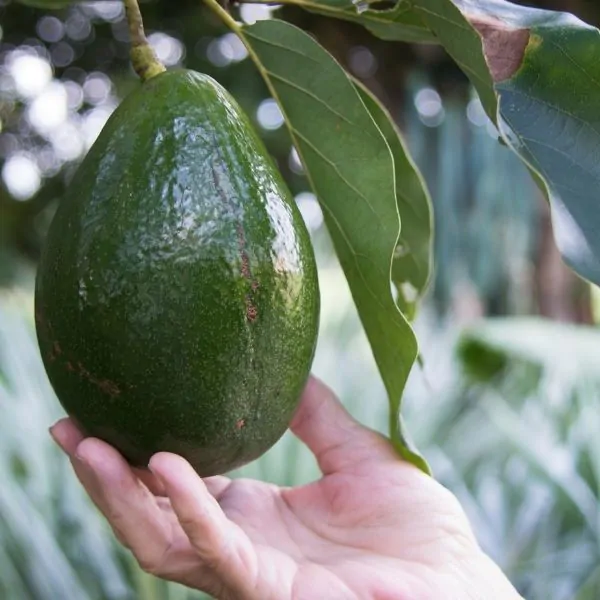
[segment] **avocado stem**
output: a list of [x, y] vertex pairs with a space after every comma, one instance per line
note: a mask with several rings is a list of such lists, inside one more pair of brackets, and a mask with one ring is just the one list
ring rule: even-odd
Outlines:
[[130, 53], [131, 62], [135, 71], [142, 81], [146, 81], [149, 79], [166, 70], [164, 65], [159, 61], [154, 51], [150, 45], [145, 35], [142, 17], [137, 0], [124, 0], [124, 4], [129, 27], [131, 48]]

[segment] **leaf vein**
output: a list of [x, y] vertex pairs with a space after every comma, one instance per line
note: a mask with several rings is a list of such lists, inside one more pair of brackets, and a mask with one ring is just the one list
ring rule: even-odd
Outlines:
[[332, 113], [353, 127], [355, 124], [346, 117], [334, 109], [321, 98], [309, 90], [298, 85], [278, 74], [270, 70], [265, 71], [273, 78], [284, 84], [289, 86], [308, 96], [326, 108]]
[[552, 42], [552, 46], [556, 48], [574, 65], [590, 80], [600, 88], [600, 82], [596, 79], [577, 61], [559, 44], [555, 42]]
[[573, 113], [572, 113], [567, 110], [548, 101], [518, 89], [512, 89], [511, 93], [523, 96], [527, 98], [532, 102], [541, 104], [578, 122], [586, 128], [592, 130], [600, 139], [600, 131], [591, 122], [587, 121]]
[[443, 15], [432, 10], [426, 8], [422, 6], [415, 6], [416, 10], [430, 15], [438, 18], [458, 28], [468, 32], [473, 33], [477, 35], [473, 29], [470, 25], [464, 25], [460, 22], [455, 21]]
[[[599, 180], [599, 176], [589, 167], [575, 161], [569, 153], [554, 146], [537, 139], [524, 136], [520, 136], [520, 140], [527, 142], [543, 147], [562, 156], [575, 167], [579, 167], [584, 173], [590, 176], [597, 181]], [[568, 189], [574, 193], [578, 193], [574, 189], [566, 187], [564, 184], [560, 184], [564, 189]], [[547, 181], [553, 183], [557, 180], [556, 179], [546, 176]], [[530, 154], [534, 154], [531, 151], [530, 149]]]
[[253, 38], [258, 41], [271, 46], [290, 53], [295, 54], [310, 61], [315, 64], [320, 65], [321, 63], [320, 61], [290, 46], [286, 46], [269, 39], [257, 35], [248, 28], [244, 29], [244, 35], [247, 37]]
[[[318, 196], [321, 200], [320, 204], [333, 220], [339, 233], [344, 240], [350, 251], [352, 256], [358, 273], [365, 287], [382, 310], [387, 311], [387, 307], [382, 302], [380, 298], [371, 288], [367, 282], [362, 269], [358, 261], [359, 257], [361, 257], [368, 259], [368, 256], [358, 253], [354, 248], [334, 214], [331, 210], [327, 203]], [[379, 269], [375, 269], [380, 275], [385, 276]]]
[[347, 179], [340, 171], [338, 166], [330, 159], [316, 146], [306, 138], [303, 134], [298, 131], [296, 127], [290, 125], [297, 136], [330, 166], [344, 183], [367, 204], [368, 207], [381, 224], [380, 218], [367, 197], [351, 183]]

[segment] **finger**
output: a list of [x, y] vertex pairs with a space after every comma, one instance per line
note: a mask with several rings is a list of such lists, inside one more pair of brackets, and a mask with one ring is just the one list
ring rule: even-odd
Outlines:
[[301, 398], [300, 404], [290, 426], [294, 434], [309, 447], [315, 456], [321, 470], [325, 475], [350, 468], [356, 468], [357, 465], [374, 460], [389, 459], [399, 460], [389, 442], [382, 436], [358, 423], [348, 412], [330, 389], [318, 379], [310, 376]]
[[68, 456], [74, 471], [78, 479], [96, 505], [99, 505], [99, 491], [97, 482], [92, 473], [82, 465], [80, 461], [75, 458], [76, 451], [80, 443], [84, 440], [84, 436], [81, 431], [70, 418], [63, 418], [50, 428], [50, 433], [53, 439]]
[[[69, 457], [73, 459], [78, 446], [84, 440], [85, 436], [76, 425], [73, 420], [67, 417], [60, 420], [50, 428], [50, 433], [54, 440]], [[134, 468], [133, 470], [136, 475], [149, 490], [154, 494], [158, 496], [164, 496], [164, 489], [161, 484], [152, 474], [149, 470]], [[76, 461], [71, 460], [77, 475], [83, 475]], [[86, 487], [93, 485], [88, 480]]]
[[[205, 482], [200, 478], [187, 461], [176, 455], [168, 453], [159, 453], [150, 460], [150, 468], [162, 482], [180, 523], [202, 562], [230, 589], [236, 590], [240, 594], [253, 584], [256, 573], [256, 557], [249, 539], [239, 527], [227, 518], [216, 500], [209, 491]], [[210, 478], [209, 484], [224, 484], [223, 480]]]
[[231, 479], [225, 476], [211, 476], [203, 479], [204, 482], [210, 494], [219, 502], [229, 487], [231, 483]]
[[153, 495], [161, 497], [167, 496], [164, 487], [160, 481], [147, 469], [138, 468], [132, 467], [132, 470], [135, 475], [149, 490]]
[[162, 566], [168, 557], [168, 552], [172, 542], [171, 526], [151, 492], [140, 481], [126, 461], [114, 448], [96, 438], [87, 438], [80, 443], [76, 451], [75, 461], [83, 483], [94, 502], [107, 519], [120, 541], [131, 550], [143, 569], [159, 575]]
[[84, 438], [83, 434], [69, 417], [67, 417], [60, 420], [50, 428], [50, 433], [55, 442], [56, 442], [67, 455], [74, 456], [77, 447]]

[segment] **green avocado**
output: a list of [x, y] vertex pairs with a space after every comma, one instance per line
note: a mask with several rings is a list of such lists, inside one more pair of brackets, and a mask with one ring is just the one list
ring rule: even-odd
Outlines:
[[101, 438], [118, 449], [135, 466], [145, 466], [156, 451], [170, 451], [185, 457], [203, 477], [225, 472], [258, 458], [280, 438], [289, 424], [310, 371], [318, 333], [319, 293], [315, 260], [310, 238], [289, 190], [247, 117], [226, 90], [208, 76], [186, 70], [163, 72], [144, 83], [118, 106], [75, 174], [51, 224], [38, 271], [35, 296], [36, 328], [42, 357], [49, 379], [63, 407], [89, 435]]

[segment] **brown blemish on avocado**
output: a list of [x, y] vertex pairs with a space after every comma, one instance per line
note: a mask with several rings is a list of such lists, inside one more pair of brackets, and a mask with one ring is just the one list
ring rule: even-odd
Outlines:
[[251, 322], [255, 320], [257, 316], [257, 309], [252, 298], [252, 294], [258, 287], [258, 283], [253, 278], [250, 267], [250, 262], [245, 247], [245, 239], [243, 234], [243, 230], [240, 225], [238, 232], [239, 247], [242, 261], [241, 268], [241, 275], [250, 282], [251, 292], [245, 295], [246, 315], [247, 320]]
[[[241, 261], [240, 273], [243, 278], [250, 282], [250, 286], [253, 293], [258, 288], [258, 284], [253, 277], [250, 265], [250, 260], [246, 248], [247, 244], [244, 229], [242, 224], [238, 223], [236, 228], [237, 232], [238, 250]], [[217, 170], [213, 166], [212, 171], [213, 179], [216, 189], [224, 203], [231, 207], [235, 210], [235, 207], [227, 195], [221, 184]], [[252, 297], [252, 293], [245, 295], [246, 313], [246, 319], [251, 322], [255, 320], [258, 312]]]
[[254, 279], [251, 271], [249, 258], [245, 248], [246, 248], [246, 242], [243, 227], [238, 224], [238, 246], [241, 258], [241, 275], [250, 282], [251, 292], [245, 295], [246, 311], [246, 317], [248, 321], [253, 322], [257, 316], [257, 309], [252, 298], [252, 294], [258, 287], [258, 283]]
[[79, 371], [82, 376], [86, 378], [89, 378], [90, 375], [86, 368], [83, 366], [81, 362], [78, 362], [77, 365]]
[[118, 396], [121, 392], [121, 390], [115, 382], [107, 379], [99, 379], [94, 376], [78, 361], [77, 365], [80, 375], [96, 386], [104, 393], [112, 397]]
[[253, 321], [257, 318], [257, 311], [256, 307], [252, 304], [251, 300], [247, 295], [246, 298], [246, 316], [247, 320], [252, 322]]
[[113, 397], [118, 396], [121, 392], [117, 384], [107, 379], [103, 380], [99, 380], [93, 379], [92, 382], [96, 384], [103, 392]]
[[61, 355], [62, 352], [59, 343], [55, 340], [52, 345], [52, 347], [48, 353], [48, 359], [52, 362]]
[[249, 280], [251, 280], [251, 274], [249, 266], [249, 259], [247, 253], [243, 249], [241, 253], [242, 262], [241, 269], [241, 273], [243, 277]]
[[530, 29], [513, 27], [499, 19], [486, 15], [466, 15], [469, 21], [482, 38], [484, 56], [494, 82], [497, 83], [512, 78], [521, 67], [530, 38]]
[[40, 308], [37, 308], [34, 315], [35, 321], [39, 328], [45, 331], [52, 333], [52, 326], [50, 322], [45, 319], [44, 314]]

